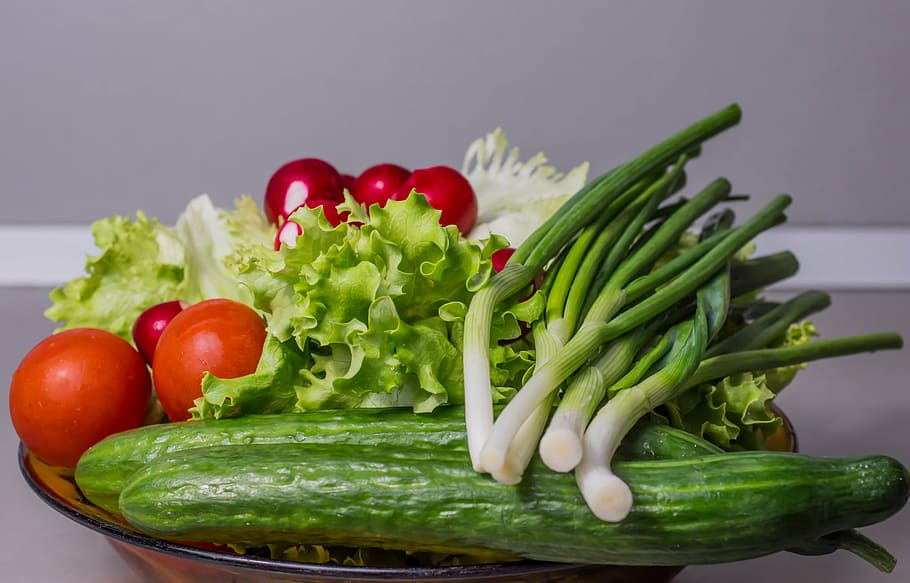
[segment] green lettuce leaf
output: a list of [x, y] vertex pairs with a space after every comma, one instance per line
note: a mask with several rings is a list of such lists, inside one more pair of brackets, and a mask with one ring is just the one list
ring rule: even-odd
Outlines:
[[131, 341], [131, 330], [136, 318], [148, 306], [178, 298], [178, 289], [184, 278], [185, 266], [184, 248], [174, 230], [148, 217], [140, 211], [133, 220], [127, 216], [115, 216], [95, 221], [90, 228], [99, 254], [87, 258], [84, 276], [77, 277], [50, 291], [51, 304], [44, 313], [47, 318], [61, 324], [60, 329], [79, 327], [94, 327], [103, 328]]
[[[252, 248], [235, 264], [240, 285], [249, 293], [251, 304], [265, 315], [270, 342], [255, 374], [237, 379], [207, 378], [194, 417], [213, 417], [281, 410], [300, 411], [324, 408], [407, 406], [421, 413], [443, 404], [463, 403], [462, 337], [463, 314], [476, 288], [491, 274], [491, 254], [506, 243], [501, 237], [491, 237], [481, 244], [464, 239], [455, 227], [439, 225], [440, 213], [417, 193], [401, 201], [390, 201], [383, 207], [374, 206], [368, 215], [351, 197], [342, 206], [352, 214], [350, 222], [332, 227], [320, 209], [300, 208], [288, 218], [301, 226], [302, 234], [293, 246], [285, 245], [279, 250]], [[517, 317], [531, 317], [543, 307], [540, 299], [530, 299], [498, 313], [493, 335], [497, 379], [508, 385], [503, 394], [513, 391], [533, 360], [528, 351], [501, 345], [522, 336]], [[280, 393], [273, 398], [266, 396], [271, 384]]]
[[782, 422], [770, 405], [775, 395], [769, 388], [764, 374], [744, 373], [727, 377], [716, 383], [706, 383], [687, 391], [666, 405], [670, 423], [715, 443], [726, 449], [756, 449], [760, 446], [755, 440], [758, 430], [767, 436], [776, 431]]
[[206, 194], [191, 200], [172, 228], [137, 211], [135, 217], [115, 216], [94, 221], [91, 228], [98, 254], [87, 258], [84, 276], [77, 277], [54, 289], [50, 295], [51, 304], [44, 314], [53, 321], [61, 323], [60, 329], [84, 326], [104, 328], [130, 341], [133, 323], [143, 310], [157, 303], [178, 299], [191, 303], [214, 297], [225, 297], [249, 302], [236, 276], [237, 257], [247, 254], [250, 248], [271, 247], [275, 231], [265, 220], [255, 203], [248, 196], [237, 199], [235, 209], [217, 209]]
[[[794, 365], [733, 375], [694, 387], [666, 404], [661, 413], [654, 414], [661, 420], [705, 438], [726, 449], [762, 449], [764, 438], [773, 434], [781, 425], [783, 421], [772, 406], [774, 398], [791, 383], [797, 373], [806, 367], [806, 363], [799, 363]], [[785, 334], [771, 348], [799, 345], [808, 342], [817, 335], [814, 325], [808, 320], [790, 326]]]

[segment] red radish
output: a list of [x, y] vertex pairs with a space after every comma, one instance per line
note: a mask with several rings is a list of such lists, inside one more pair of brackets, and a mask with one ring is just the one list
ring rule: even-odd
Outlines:
[[478, 213], [477, 199], [469, 181], [456, 169], [442, 165], [414, 170], [410, 176], [393, 196], [393, 200], [404, 200], [413, 189], [424, 195], [431, 206], [441, 211], [440, 223], [444, 225], [455, 225], [463, 235], [467, 235], [475, 225]]
[[[321, 207], [329, 223], [334, 227], [336, 227], [346, 220], [349, 214], [347, 211], [340, 213], [337, 208], [337, 202], [333, 200], [311, 199], [305, 202], [305, 206], [315, 209]], [[274, 243], [274, 247], [277, 251], [283, 244], [291, 247], [295, 247], [297, 238], [303, 233], [301, 226], [292, 220], [286, 220], [279, 228]]]
[[515, 252], [515, 248], [510, 247], [506, 247], [496, 250], [491, 257], [492, 267], [495, 273], [502, 271], [508, 261]]
[[353, 175], [345, 173], [340, 174], [343, 189], [348, 189], [349, 192], [353, 192], [353, 186], [355, 181], [355, 177]]
[[351, 193], [356, 200], [368, 207], [376, 202], [381, 206], [389, 199], [408, 178], [411, 174], [410, 170], [398, 165], [389, 163], [385, 163], [372, 166], [363, 171], [355, 180]]
[[164, 329], [173, 318], [186, 307], [185, 302], [175, 300], [157, 304], [146, 309], [137, 319], [132, 329], [132, 335], [135, 345], [145, 361], [151, 366], [155, 351], [160, 337]]
[[287, 220], [278, 229], [274, 243], [274, 249], [277, 251], [284, 245], [292, 248], [296, 247], [297, 238], [302, 235], [303, 231], [301, 226], [297, 223], [291, 220]]
[[336, 227], [346, 220], [349, 214], [347, 211], [340, 213], [337, 208], [338, 202], [334, 200], [318, 199], [310, 199], [305, 204], [307, 207], [315, 209], [321, 206], [329, 223], [334, 227]]
[[295, 209], [312, 199], [329, 200], [339, 202], [343, 200], [342, 180], [338, 171], [328, 163], [318, 158], [305, 158], [289, 162], [279, 168], [271, 177], [266, 188], [264, 210], [268, 220], [277, 225], [284, 221]]
[[[511, 247], [506, 247], [494, 251], [490, 258], [494, 274], [502, 271], [510, 258], [515, 253], [516, 249]], [[534, 291], [540, 288], [543, 282], [544, 272], [540, 270], [532, 280], [532, 291], [521, 300], [523, 301], [531, 297]]]

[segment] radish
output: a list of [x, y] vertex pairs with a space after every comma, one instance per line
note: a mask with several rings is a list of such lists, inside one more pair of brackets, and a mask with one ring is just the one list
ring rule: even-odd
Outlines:
[[457, 170], [451, 167], [441, 165], [415, 170], [391, 198], [395, 200], [403, 200], [414, 190], [424, 195], [431, 206], [441, 211], [440, 224], [457, 226], [462, 235], [467, 235], [475, 225], [478, 214], [477, 198], [469, 181]]
[[156, 304], [143, 311], [137, 319], [132, 329], [132, 336], [137, 349], [147, 364], [152, 365], [154, 354], [161, 334], [170, 321], [188, 305], [179, 300], [175, 300]]
[[353, 192], [353, 186], [356, 179], [353, 175], [345, 173], [340, 174], [341, 179], [342, 187], [350, 192]]
[[[305, 206], [315, 209], [321, 207], [329, 223], [334, 227], [336, 227], [346, 220], [349, 214], [347, 211], [340, 214], [337, 208], [337, 202], [333, 200], [315, 199], [306, 200]], [[275, 238], [274, 245], [276, 251], [283, 245], [291, 247], [296, 246], [296, 240], [303, 233], [302, 228], [299, 224], [292, 220], [285, 220], [279, 228]]]
[[[502, 271], [510, 258], [515, 253], [516, 249], [512, 247], [504, 247], [493, 252], [490, 259], [494, 273], [498, 273]], [[544, 275], [544, 271], [542, 270], [536, 274], [531, 283], [532, 287], [531, 292], [522, 298], [522, 301], [529, 299], [534, 292], [540, 288], [543, 282]]]
[[287, 220], [278, 229], [274, 242], [274, 248], [277, 252], [283, 245], [293, 248], [296, 247], [296, 241], [303, 233], [302, 227], [297, 223], [291, 220]]
[[277, 225], [284, 221], [296, 209], [311, 199], [328, 200], [339, 202], [343, 201], [343, 189], [341, 176], [334, 166], [318, 158], [305, 158], [288, 162], [275, 171], [268, 183], [265, 194], [264, 209], [267, 219]]
[[510, 247], [506, 247], [497, 250], [492, 254], [491, 259], [493, 271], [497, 273], [502, 271], [509, 259], [515, 253], [515, 248]]
[[389, 163], [382, 163], [370, 167], [363, 171], [356, 179], [350, 191], [355, 200], [368, 207], [376, 202], [381, 206], [391, 197], [408, 178], [411, 174], [410, 170], [398, 165]]

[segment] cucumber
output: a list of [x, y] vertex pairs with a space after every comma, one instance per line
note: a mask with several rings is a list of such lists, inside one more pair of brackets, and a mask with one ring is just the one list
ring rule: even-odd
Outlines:
[[[466, 446], [463, 411], [462, 407], [441, 407], [428, 414], [416, 414], [408, 409], [364, 409], [330, 410], [272, 415], [254, 415], [227, 419], [179, 422], [145, 426], [108, 437], [92, 447], [81, 457], [75, 471], [75, 479], [84, 496], [94, 504], [110, 512], [119, 513], [118, 500], [121, 489], [130, 475], [145, 464], [165, 454], [195, 447], [278, 443], [359, 444], [363, 446], [409, 447], [416, 443], [437, 449], [465, 451]], [[617, 453], [619, 457], [676, 457], [721, 452], [719, 448], [692, 434], [667, 426], [640, 424], [628, 435]]]
[[500, 551], [535, 560], [624, 565], [685, 565], [743, 560], [791, 548], [833, 532], [864, 526], [883, 520], [903, 507], [908, 497], [908, 473], [898, 461], [886, 456], [828, 458], [773, 452], [735, 452], [691, 458], [618, 462], [613, 468], [630, 486], [636, 503], [623, 522], [609, 523], [596, 519], [580, 497], [572, 474], [554, 473], [535, 460], [519, 486], [505, 486], [473, 470], [466, 452], [385, 446], [273, 444], [200, 448], [166, 455], [136, 471], [122, 491], [119, 504], [125, 518], [139, 530], [158, 537], [258, 546], [269, 543], [316, 543], [440, 552]]

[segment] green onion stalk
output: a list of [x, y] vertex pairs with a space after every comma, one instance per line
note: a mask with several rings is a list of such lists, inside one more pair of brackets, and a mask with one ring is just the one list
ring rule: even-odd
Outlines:
[[737, 124], [742, 116], [738, 105], [732, 104], [703, 119], [647, 150], [637, 157], [598, 177], [575, 194], [519, 246], [503, 270], [493, 276], [471, 301], [466, 315], [464, 344], [465, 414], [468, 445], [472, 464], [476, 470], [483, 471], [480, 453], [492, 430], [493, 422], [492, 396], [489, 366], [490, 327], [495, 306], [524, 288], [585, 226], [594, 221], [619, 197], [645, 178], [663, 170], [682, 155], [696, 151], [703, 142]]
[[[519, 484], [532, 457], [550, 414], [555, 397], [555, 393], [542, 402], [538, 406], [520, 427], [507, 453], [505, 462], [500, 470], [492, 476], [499, 482], [510, 485]], [[544, 316], [531, 323], [531, 332], [535, 350], [535, 365], [540, 366], [561, 348], [563, 341], [549, 330]], [[538, 292], [549, 297], [557, 283], [559, 272], [566, 263], [565, 255], [558, 258], [554, 267], [546, 272]]]
[[729, 270], [724, 266], [707, 284], [698, 290], [696, 311], [692, 317], [672, 327], [658, 344], [620, 381], [621, 385], [630, 385], [617, 390], [598, 412], [584, 433], [582, 458], [575, 469], [575, 477], [580, 491], [591, 511], [601, 520], [615, 522], [623, 520], [632, 507], [633, 497], [628, 485], [611, 470], [612, 457], [622, 439], [641, 418], [685, 389], [685, 382], [694, 372], [711, 339], [722, 326], [729, 308]]
[[653, 338], [664, 319], [656, 318], [648, 325], [637, 328], [607, 345], [602, 353], [594, 362], [575, 375], [563, 394], [539, 443], [539, 454], [544, 464], [554, 471], [567, 472], [575, 468], [582, 458], [583, 448], [582, 440], [584, 432], [607, 393], [607, 389], [621, 379], [629, 370], [643, 346]]
[[627, 307], [607, 321], [591, 318], [590, 314], [603, 309], [596, 304], [578, 330], [558, 353], [541, 367], [536, 367], [530, 378], [501, 412], [487, 438], [480, 455], [480, 466], [491, 474], [501, 466], [506, 451], [521, 423], [539, 403], [582, 366], [606, 343], [647, 322], [692, 294], [718, 272], [738, 250], [765, 230], [779, 223], [783, 211], [790, 203], [790, 196], [780, 195], [747, 221], [729, 230], [718, 243], [679, 275], [667, 282], [637, 303]]
[[686, 388], [694, 387], [706, 382], [745, 372], [767, 370], [819, 360], [882, 350], [899, 349], [903, 347], [902, 337], [895, 333], [872, 333], [817, 340], [804, 344], [774, 348], [765, 348], [720, 354], [702, 360], [693, 374], [685, 383]]
[[716, 355], [766, 347], [783, 336], [790, 325], [812, 314], [826, 309], [830, 304], [830, 296], [826, 293], [814, 290], [810, 290], [801, 293], [778, 305], [723, 340], [713, 344], [708, 350], [705, 356], [709, 358]]

